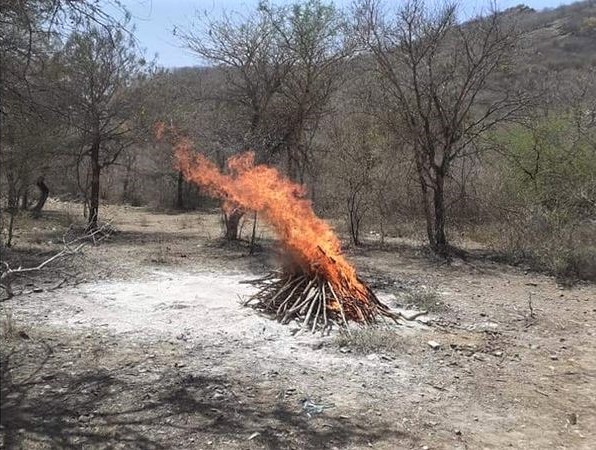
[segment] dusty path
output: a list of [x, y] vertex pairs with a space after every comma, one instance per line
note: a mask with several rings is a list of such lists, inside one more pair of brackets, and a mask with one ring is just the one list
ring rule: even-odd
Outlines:
[[[406, 288], [434, 288], [447, 306], [431, 315], [431, 327], [401, 328], [383, 335], [398, 345], [358, 354], [358, 346], [338, 348], [336, 336], [294, 335], [292, 327], [280, 325], [240, 305], [238, 297], [250, 293], [250, 286], [238, 283], [259, 272], [254, 260], [239, 257], [235, 249], [208, 247], [202, 241], [190, 246], [190, 238], [172, 236], [164, 238], [170, 262], [156, 266], [144, 257], [129, 279], [106, 279], [52, 292], [18, 297], [1, 305], [13, 329], [3, 323], [2, 370], [2, 444], [3, 448], [301, 448], [534, 448], [593, 448], [596, 441], [596, 288], [590, 284], [562, 290], [551, 278], [483, 262], [440, 266], [412, 252], [369, 250], [350, 255], [360, 270], [387, 299]], [[118, 253], [133, 254], [136, 242], [118, 242], [95, 249], [104, 261], [117, 245]], [[200, 272], [188, 270], [187, 260], [202, 268]], [[428, 346], [430, 339], [441, 345], [435, 351]], [[531, 297], [533, 315], [527, 303]]]

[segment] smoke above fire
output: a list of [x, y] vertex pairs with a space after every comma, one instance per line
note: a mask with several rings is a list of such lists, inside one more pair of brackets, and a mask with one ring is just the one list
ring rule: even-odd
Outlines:
[[304, 187], [288, 179], [275, 168], [261, 164], [255, 164], [254, 152], [247, 152], [233, 156], [227, 160], [226, 169], [222, 171], [204, 155], [195, 153], [189, 140], [184, 138], [176, 140], [174, 147], [176, 168], [182, 173], [186, 180], [199, 186], [210, 195], [224, 200], [224, 209], [229, 211], [235, 208], [256, 211], [270, 226], [278, 237], [283, 248], [294, 264], [307, 274], [318, 275], [331, 283], [338, 294], [352, 296], [367, 302], [366, 289], [359, 280], [355, 270], [342, 254], [340, 242], [330, 225], [314, 213], [311, 201], [306, 198], [306, 191]]

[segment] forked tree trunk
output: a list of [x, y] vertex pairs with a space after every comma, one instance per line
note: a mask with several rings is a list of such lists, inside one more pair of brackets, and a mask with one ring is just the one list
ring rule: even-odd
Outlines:
[[49, 189], [44, 181], [44, 177], [40, 176], [37, 181], [36, 184], [40, 191], [40, 196], [36, 204], [33, 209], [34, 215], [39, 216], [46, 202], [49, 195]]
[[229, 241], [239, 240], [239, 227], [240, 221], [244, 214], [242, 210], [236, 208], [228, 214], [224, 212], [225, 230], [225, 239]]
[[91, 195], [89, 201], [89, 205], [88, 230], [96, 230], [98, 224], [99, 204], [100, 182], [100, 178], [101, 168], [99, 160], [100, 143], [97, 139], [93, 144], [91, 150], [91, 166], [92, 170], [91, 179]]
[[445, 229], [445, 203], [444, 188], [445, 176], [441, 167], [435, 167], [430, 164], [424, 165], [425, 160], [423, 155], [417, 155], [416, 161], [423, 203], [424, 212], [426, 223], [426, 228], [429, 244], [433, 252], [442, 257], [447, 257], [449, 252]]

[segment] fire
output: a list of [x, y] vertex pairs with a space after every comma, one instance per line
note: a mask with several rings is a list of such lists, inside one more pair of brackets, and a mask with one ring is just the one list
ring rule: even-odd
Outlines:
[[[330, 225], [313, 212], [311, 201], [306, 198], [306, 192], [304, 187], [286, 178], [276, 168], [254, 163], [254, 152], [248, 152], [228, 158], [226, 173], [222, 173], [217, 166], [203, 155], [192, 153], [190, 140], [182, 139], [175, 146], [176, 166], [188, 181], [196, 184], [204, 189], [211, 195], [222, 199], [226, 209], [237, 207], [258, 212], [273, 229], [285, 250], [292, 258], [294, 263], [305, 273], [317, 275], [328, 281], [339, 298], [350, 297], [365, 303], [369, 302], [370, 290], [358, 279], [355, 269], [342, 254], [340, 242]], [[328, 308], [336, 311], [339, 307], [338, 302], [328, 298]]]

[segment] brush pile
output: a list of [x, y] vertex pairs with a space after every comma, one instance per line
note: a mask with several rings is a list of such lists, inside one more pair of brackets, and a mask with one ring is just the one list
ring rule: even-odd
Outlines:
[[358, 279], [360, 287], [356, 290], [352, 290], [348, 285], [336, 286], [321, 274], [317, 273], [312, 274], [302, 271], [287, 270], [279, 272], [272, 272], [268, 276], [251, 282], [261, 289], [248, 300], [246, 304], [273, 316], [282, 324], [287, 324], [294, 320], [301, 322], [302, 328], [314, 332], [319, 329], [324, 331], [331, 328], [333, 324], [348, 327], [348, 320], [366, 325], [376, 324], [378, 317], [391, 319], [396, 322], [402, 316], [398, 313], [392, 311], [378, 299], [372, 290], [362, 280]]

